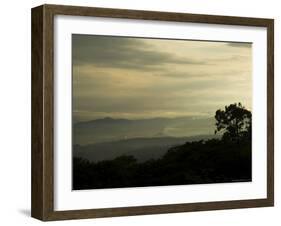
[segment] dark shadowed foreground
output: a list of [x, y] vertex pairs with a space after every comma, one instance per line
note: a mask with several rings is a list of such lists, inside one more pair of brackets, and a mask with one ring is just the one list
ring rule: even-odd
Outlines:
[[192, 184], [218, 183], [244, 181], [251, 181], [251, 140], [245, 140], [236, 142], [213, 139], [205, 142], [201, 141], [195, 142], [189, 142], [183, 145], [172, 148], [160, 159], [156, 160], [151, 160], [141, 163], [137, 163], [136, 159], [132, 156], [121, 156], [113, 160], [107, 161], [103, 161], [96, 163], [92, 163], [87, 160], [80, 158], [73, 158], [73, 190], [85, 189], [106, 188], [135, 187]]

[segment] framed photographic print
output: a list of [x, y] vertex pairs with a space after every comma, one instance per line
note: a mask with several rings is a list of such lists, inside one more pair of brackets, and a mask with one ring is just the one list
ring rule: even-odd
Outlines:
[[274, 202], [274, 62], [274, 20], [270, 19], [221, 16], [98, 8], [51, 5], [43, 5], [32, 9], [32, 216], [41, 220], [58, 220], [211, 210], [273, 206]]

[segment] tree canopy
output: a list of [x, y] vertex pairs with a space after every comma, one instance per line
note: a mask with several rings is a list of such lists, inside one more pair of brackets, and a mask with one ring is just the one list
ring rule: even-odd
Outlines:
[[251, 139], [252, 117], [252, 115], [250, 111], [246, 109], [245, 108], [241, 103], [235, 103], [225, 107], [224, 111], [220, 109], [216, 111], [215, 115], [216, 123], [216, 128], [215, 133], [219, 133], [218, 132], [222, 133], [222, 139], [235, 140], [239, 140], [245, 138]]

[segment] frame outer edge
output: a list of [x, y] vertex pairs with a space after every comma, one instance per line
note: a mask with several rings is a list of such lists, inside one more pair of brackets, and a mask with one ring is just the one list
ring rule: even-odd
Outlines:
[[274, 206], [274, 19], [270, 19], [268, 23], [267, 28], [267, 124], [268, 122], [267, 129], [268, 133], [267, 138], [267, 194], [267, 198], [270, 206]]
[[44, 180], [43, 171], [43, 6], [38, 6], [40, 7], [33, 8], [31, 14], [32, 21], [31, 22], [31, 29], [32, 37], [31, 50], [32, 54], [31, 59], [32, 64], [31, 73], [31, 80], [32, 84], [31, 99], [32, 99], [31, 104], [32, 119], [31, 126], [32, 130], [31, 143], [31, 175], [31, 216], [38, 219], [43, 219], [43, 205], [44, 199], [43, 195], [44, 191], [43, 180]]
[[54, 93], [54, 84], [53, 80], [54, 68], [54, 58], [53, 54], [54, 44], [54, 13], [50, 10], [44, 4], [44, 15], [43, 19], [44, 25], [44, 35], [43, 40], [44, 44], [44, 63], [43, 61], [44, 69], [43, 77], [44, 79], [43, 92], [44, 104], [44, 117], [43, 121], [44, 129], [44, 156], [43, 160], [44, 164], [44, 186], [45, 190], [44, 195], [45, 199], [44, 206], [44, 221], [50, 220], [51, 216], [54, 211], [54, 142], [53, 138], [54, 132], [54, 119], [53, 115], [54, 103], [53, 99]]
[[[42, 5], [32, 9], [32, 60], [32, 158], [32, 165], [31, 169], [32, 175], [31, 185], [32, 189], [31, 200], [31, 216], [37, 219], [45, 221], [56, 220], [76, 219], [106, 217], [138, 215], [182, 212], [195, 211], [243, 208], [273, 206], [274, 204], [274, 146], [274, 78], [274, 19], [251, 18], [190, 14], [127, 10], [69, 6], [53, 5]], [[66, 15], [73, 15], [106, 17], [117, 18], [146, 19], [168, 21], [175, 21], [220, 24], [252, 26], [260, 26], [267, 27], [267, 45], [268, 49], [267, 58], [268, 67], [267, 72], [267, 111], [268, 132], [267, 143], [267, 199], [214, 202], [165, 205], [116, 208], [82, 210], [54, 211], [54, 186], [53, 131], [54, 124], [53, 115], [53, 102], [54, 88], [53, 79], [54, 17], [55, 14]]]
[[226, 25], [256, 26], [262, 27], [266, 27], [272, 19], [264, 18], [245, 17], [233, 16], [214, 15], [208, 14], [198, 14], [178, 12], [149, 11], [145, 10], [124, 9], [112, 8], [93, 7], [79, 6], [64, 5], [48, 4], [43, 5], [54, 14], [66, 15], [75, 16], [88, 16], [117, 18], [130, 19], [137, 19], [146, 20], [182, 22], [201, 23], [206, 23]]
[[46, 8], [46, 4], [32, 9], [32, 60], [31, 58], [32, 66], [32, 133], [32, 164], [31, 171], [32, 175], [31, 184], [31, 216], [42, 221], [48, 221], [54, 209], [53, 198], [53, 127], [53, 45], [53, 14]]

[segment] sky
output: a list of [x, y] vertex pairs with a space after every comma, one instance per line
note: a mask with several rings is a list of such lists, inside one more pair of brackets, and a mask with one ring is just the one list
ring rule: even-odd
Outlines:
[[246, 108], [251, 110], [252, 102], [252, 49], [250, 43], [235, 43], [203, 41], [158, 39], [86, 35], [72, 34], [73, 117], [75, 121], [84, 121], [107, 117], [133, 119], [164, 117], [172, 118], [185, 116], [204, 117], [213, 117], [217, 109], [223, 109], [225, 105], [241, 102]]

